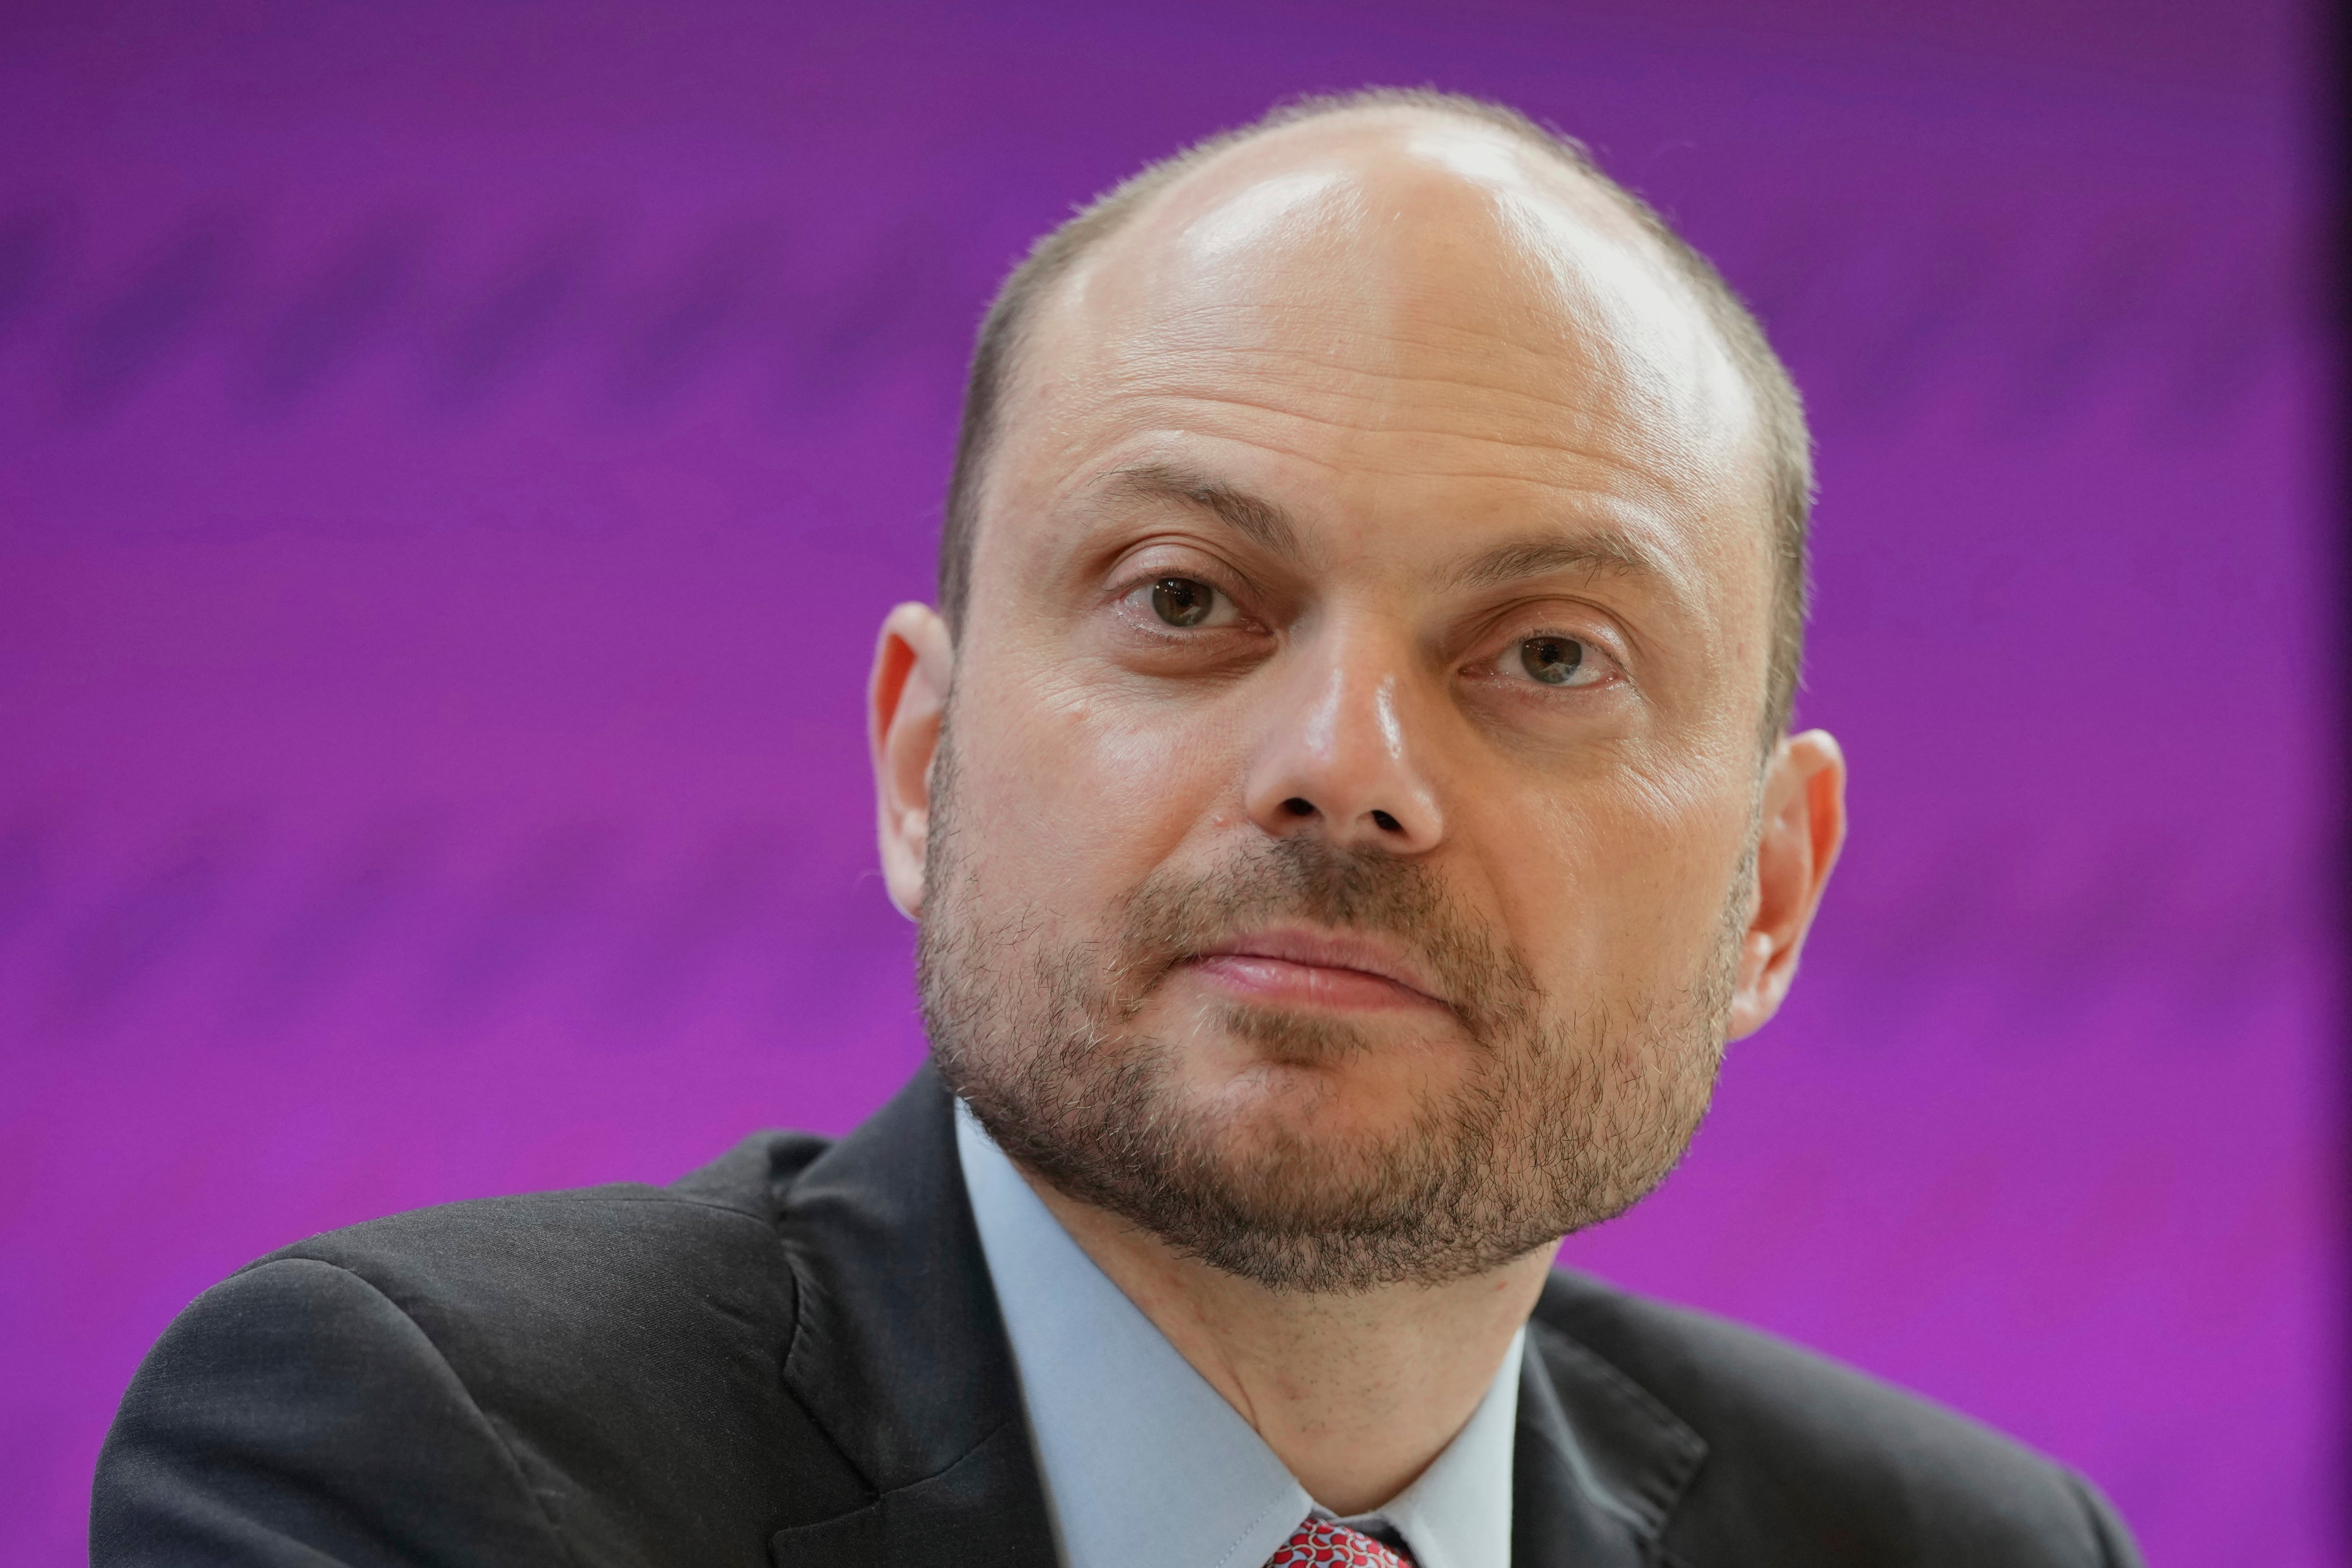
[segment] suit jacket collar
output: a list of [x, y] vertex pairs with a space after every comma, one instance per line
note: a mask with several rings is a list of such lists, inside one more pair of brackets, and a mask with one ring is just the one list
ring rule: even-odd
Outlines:
[[956, 1159], [950, 1099], [928, 1066], [870, 1121], [792, 1180], [781, 1197], [781, 1225], [800, 1294], [794, 1335], [783, 1365], [784, 1384], [876, 1492], [864, 1510], [778, 1532], [771, 1546], [777, 1564], [1052, 1564], [1055, 1549], [1032, 1455], [1020, 1390]]
[[[804, 1563], [879, 1568], [1054, 1563], [1056, 1551], [1030, 1443], [1018, 1381], [956, 1157], [951, 1100], [928, 1066], [867, 1123], [797, 1173], [777, 1172], [778, 1218], [799, 1291], [795, 1331], [782, 1367], [786, 1388], [873, 1489], [873, 1500], [847, 1514], [800, 1522], [775, 1534], [771, 1552], [781, 1568]], [[1523, 1370], [1514, 1465], [1514, 1568], [1631, 1568], [1656, 1562], [1664, 1520], [1706, 1453], [1697, 1436], [1612, 1365], [1559, 1330], [1531, 1322]]]
[[1705, 1458], [1706, 1446], [1697, 1435], [1618, 1370], [1568, 1335], [1540, 1321], [1530, 1321], [1523, 1366], [1514, 1467], [1513, 1568], [1634, 1568], [1664, 1560], [1658, 1542], [1668, 1516]]

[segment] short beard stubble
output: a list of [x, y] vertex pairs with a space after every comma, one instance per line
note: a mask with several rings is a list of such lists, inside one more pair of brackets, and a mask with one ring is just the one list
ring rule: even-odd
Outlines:
[[[917, 977], [936, 1068], [1012, 1159], [1066, 1195], [1128, 1219], [1181, 1252], [1276, 1292], [1353, 1294], [1405, 1282], [1431, 1287], [1485, 1272], [1624, 1211], [1659, 1184], [1685, 1152], [1709, 1103], [1722, 1057], [1753, 863], [1752, 841], [1711, 951], [1686, 982], [1645, 995], [1559, 1003], [1541, 993], [1527, 963], [1462, 909], [1426, 866], [1383, 853], [1340, 849], [1312, 832], [1260, 839], [1208, 873], [1154, 872], [1111, 910], [1106, 935], [1056, 943], [1033, 912], [999, 907], [964, 844], [951, 727], [943, 722], [933, 774]], [[1339, 1143], [1314, 1137], [1311, 1115], [1242, 1138], [1216, 1108], [1188, 1104], [1177, 1087], [1180, 1047], [1132, 1026], [1156, 985], [1180, 964], [1223, 939], [1283, 921], [1386, 935], [1409, 946], [1436, 976], [1475, 1051], [1464, 1081], [1391, 1134]], [[1231, 1004], [1218, 1020], [1273, 1061], [1310, 1066], [1382, 1047], [1341, 1020]]]

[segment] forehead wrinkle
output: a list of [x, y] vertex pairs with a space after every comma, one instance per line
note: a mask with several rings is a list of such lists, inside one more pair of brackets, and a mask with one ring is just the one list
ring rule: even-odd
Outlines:
[[[1498, 382], [1497, 359], [1551, 379], [1565, 380], [1564, 396], [1608, 401], [1616, 390], [1612, 354], [1606, 344], [1582, 340], [1574, 328], [1534, 307], [1496, 306], [1494, 322], [1461, 319], [1444, 284], [1398, 279], [1388, 281], [1402, 308], [1385, 316], [1360, 314], [1335, 325], [1328, 301], [1313, 299], [1193, 300], [1166, 312], [1139, 334], [1144, 344], [1117, 358], [1147, 360], [1167, 353], [1240, 361], [1294, 361], [1301, 366], [1404, 383], [1507, 394], [1516, 390]], [[1452, 374], [1440, 367], [1466, 357], [1475, 363]]]
[[[1692, 468], [1696, 441], [1690, 435], [1626, 416], [1623, 402], [1641, 403], [1640, 394], [1595, 373], [1567, 387], [1506, 384], [1476, 370], [1447, 371], [1437, 365], [1343, 365], [1286, 345], [1220, 343], [1178, 346], [1165, 362], [1136, 375], [1126, 395], [1169, 398], [1244, 408], [1318, 426], [1386, 435], [1440, 437], [1594, 456], [1591, 434], [1597, 425], [1613, 428], [1628, 444], [1669, 459], [1667, 473]], [[1239, 371], [1265, 389], [1257, 397], [1213, 388], [1226, 368]], [[1564, 356], [1496, 334], [1491, 346], [1538, 363]], [[1487, 435], [1498, 420], [1530, 426], [1519, 435]], [[1455, 421], [1474, 428], [1450, 428], [1439, 423], [1402, 422], [1411, 415]], [[1447, 395], [1463, 395], [1486, 406], [1448, 405]], [[1351, 419], [1351, 409], [1380, 412], [1378, 420]], [[1664, 477], [1660, 471], [1644, 471], [1643, 480], [1654, 485]], [[1284, 395], [1302, 390], [1311, 395], [1295, 402]]]
[[[1655, 470], [1637, 458], [1619, 458], [1586, 447], [1484, 434], [1476, 431], [1412, 426], [1385, 426], [1369, 431], [1382, 437], [1444, 441], [1523, 452], [1537, 449], [1585, 468], [1633, 481], [1629, 488], [1648, 496], [1667, 489]], [[1329, 455], [1283, 444], [1259, 435], [1248, 443], [1287, 458], [1341, 473], [1399, 479], [1434, 479], [1495, 481], [1559, 488], [1555, 482], [1536, 478], [1526, 472], [1465, 467], [1436, 467], [1423, 463], [1378, 463], [1360, 453], [1351, 453], [1344, 465], [1333, 463]], [[1157, 395], [1167, 401], [1245, 409], [1272, 414], [1309, 425], [1367, 434], [1367, 426], [1339, 418], [1323, 416], [1240, 397], [1186, 392]], [[1135, 493], [1161, 499], [1195, 500], [1176, 486], [1140, 487]], [[1217, 481], [1206, 481], [1210, 489], [1232, 489]]]
[[[1326, 399], [1360, 403], [1389, 402], [1391, 395], [1378, 390], [1336, 385], [1322, 377], [1335, 369], [1349, 379], [1374, 382], [1405, 390], [1467, 391], [1498, 401], [1532, 405], [1555, 411], [1572, 420], [1588, 420], [1606, 414], [1608, 385], [1574, 389], [1574, 395], [1559, 395], [1533, 388], [1500, 385], [1490, 376], [1469, 373], [1447, 374], [1434, 366], [1422, 367], [1334, 365], [1330, 354], [1318, 358], [1286, 346], [1222, 345], [1212, 347], [1184, 347], [1174, 351], [1189, 358], [1295, 366], [1297, 374], [1276, 380], [1278, 385], [1306, 384]], [[1165, 380], [1181, 379], [1177, 374], [1162, 373]]]
[[[1590, 459], [1601, 466], [1640, 472], [1637, 465], [1576, 447], [1507, 436], [1486, 434], [1476, 428], [1453, 428], [1437, 425], [1386, 423], [1370, 425], [1337, 415], [1320, 414], [1265, 398], [1255, 398], [1235, 394], [1177, 387], [1147, 387], [1131, 394], [1138, 401], [1180, 403], [1250, 410], [1301, 424], [1370, 435], [1438, 437], [1461, 440], [1486, 446], [1549, 450]], [[1460, 416], [1465, 424], [1486, 424], [1466, 410]]]

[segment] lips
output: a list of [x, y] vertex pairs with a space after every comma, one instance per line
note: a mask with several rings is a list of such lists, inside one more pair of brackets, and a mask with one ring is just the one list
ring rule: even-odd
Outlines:
[[1365, 936], [1301, 928], [1283, 928], [1226, 940], [1188, 960], [1193, 970], [1225, 987], [1268, 1002], [1350, 1009], [1408, 1006], [1447, 1006], [1437, 985], [1401, 946]]

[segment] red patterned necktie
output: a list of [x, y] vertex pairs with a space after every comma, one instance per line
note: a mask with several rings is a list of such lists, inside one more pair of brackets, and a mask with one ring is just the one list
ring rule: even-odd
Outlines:
[[1409, 1559], [1370, 1536], [1332, 1521], [1309, 1518], [1268, 1561], [1265, 1568], [1413, 1568]]

